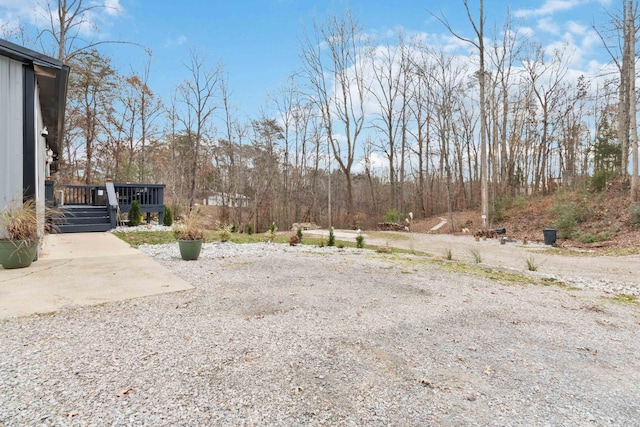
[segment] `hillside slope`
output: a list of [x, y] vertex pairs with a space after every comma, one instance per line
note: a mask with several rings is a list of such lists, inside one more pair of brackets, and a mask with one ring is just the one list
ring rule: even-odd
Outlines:
[[[572, 191], [560, 190], [550, 195], [544, 196], [504, 198], [496, 201], [493, 228], [506, 227], [508, 237], [518, 240], [542, 241], [544, 228], [557, 228], [559, 246], [565, 247], [593, 249], [606, 248], [640, 248], [640, 206], [631, 204], [628, 195], [628, 190], [619, 183], [611, 183], [605, 190], [598, 192], [582, 189]], [[481, 228], [481, 216], [479, 210], [457, 212], [453, 213], [455, 234], [463, 234], [464, 227], [472, 234]], [[414, 231], [426, 233], [449, 233], [449, 227], [445, 225], [436, 231], [429, 231], [448, 216], [445, 212], [439, 216], [415, 221], [412, 227]]]

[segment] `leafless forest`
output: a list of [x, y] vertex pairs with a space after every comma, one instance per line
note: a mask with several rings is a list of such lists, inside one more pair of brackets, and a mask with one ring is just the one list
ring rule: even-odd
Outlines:
[[260, 116], [248, 118], [234, 107], [232, 80], [221, 63], [194, 50], [186, 64], [190, 77], [177, 86], [169, 99], [161, 99], [147, 83], [154, 70], [151, 51], [146, 68], [128, 73], [114, 69], [111, 58], [100, 51], [104, 42], [84, 44], [74, 38], [84, 13], [94, 7], [84, 1], [60, 1], [49, 6], [56, 19], [41, 37], [51, 39], [58, 49], [54, 55], [72, 66], [67, 105], [66, 132], [57, 182], [97, 184], [110, 177], [117, 182], [165, 183], [170, 206], [186, 208], [212, 195], [225, 203], [221, 220], [261, 232], [274, 221], [282, 230], [294, 222], [309, 221], [340, 227], [369, 227], [398, 211], [402, 217], [411, 210], [417, 218], [471, 208], [480, 210], [491, 226], [494, 202], [502, 198], [534, 195], [582, 185], [601, 186], [614, 177], [626, 181], [630, 201], [637, 201], [638, 153], [636, 123], [636, 1], [619, 0], [606, 25], [596, 28], [611, 64], [598, 75], [584, 76], [570, 67], [571, 52], [562, 46], [545, 47], [519, 33], [516, 23], [507, 13], [500, 27], [486, 25], [482, 2], [459, 1], [469, 20], [463, 35], [449, 26], [447, 16], [435, 16], [459, 46], [456, 50], [441, 48], [433, 40], [400, 32], [382, 42], [366, 33], [352, 14], [328, 17], [299, 32], [299, 66], [279, 91], [270, 94]]

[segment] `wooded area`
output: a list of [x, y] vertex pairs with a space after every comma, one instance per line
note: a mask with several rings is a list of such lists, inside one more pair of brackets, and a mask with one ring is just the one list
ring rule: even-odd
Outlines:
[[570, 53], [562, 47], [548, 49], [519, 34], [510, 15], [491, 35], [486, 32], [482, 0], [476, 10], [464, 2], [473, 38], [462, 37], [453, 31], [443, 15], [436, 18], [456, 37], [466, 42], [472, 53], [443, 51], [422, 38], [401, 33], [383, 43], [368, 36], [351, 13], [332, 17], [301, 32], [299, 52], [300, 66], [280, 91], [272, 94], [260, 117], [245, 119], [235, 110], [230, 83], [223, 66], [192, 50], [186, 66], [191, 77], [176, 87], [171, 98], [162, 100], [147, 83], [153, 70], [150, 51], [145, 69], [126, 73], [114, 69], [111, 59], [100, 51], [101, 43], [80, 45], [73, 30], [93, 6], [81, 0], [59, 0], [50, 11], [51, 28], [40, 36], [53, 38], [58, 47], [58, 57], [71, 66], [65, 139], [57, 180], [61, 183], [102, 183], [107, 177], [119, 182], [166, 183], [170, 205], [186, 207], [213, 196], [224, 202], [221, 221], [263, 232], [273, 221], [283, 230], [295, 222], [312, 222], [339, 227], [372, 227], [390, 212], [413, 213], [418, 218], [478, 207], [492, 226], [492, 206], [499, 198], [534, 195], [586, 184], [603, 187], [614, 176], [627, 181], [630, 200], [638, 202], [638, 157], [635, 49], [637, 2], [621, 0], [619, 14], [612, 16], [607, 28], [596, 28], [617, 72], [601, 77], [574, 75], [569, 67]]

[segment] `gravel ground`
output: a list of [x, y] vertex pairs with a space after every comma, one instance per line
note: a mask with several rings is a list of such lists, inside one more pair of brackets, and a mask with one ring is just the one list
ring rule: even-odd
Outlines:
[[640, 308], [611, 301], [604, 289], [569, 290], [563, 287], [502, 283], [457, 272], [456, 268], [412, 256], [377, 254], [371, 251], [297, 247], [269, 244], [241, 245], [215, 243], [205, 245], [200, 261], [185, 262], [178, 259], [177, 245], [145, 246], [141, 249], [196, 286], [196, 290], [0, 321], [0, 426], [49, 425], [305, 426], [310, 425], [366, 426], [485, 425], [508, 426], [629, 426], [640, 425]]

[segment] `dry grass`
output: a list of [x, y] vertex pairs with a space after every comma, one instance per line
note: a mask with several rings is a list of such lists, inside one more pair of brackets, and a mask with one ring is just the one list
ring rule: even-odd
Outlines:
[[8, 240], [17, 240], [21, 241], [38, 240], [38, 229], [44, 226], [44, 217], [38, 216], [37, 213], [35, 201], [31, 199], [22, 204], [15, 203], [6, 207], [2, 212], [0, 216], [0, 220], [5, 232], [5, 238]]
[[198, 207], [194, 207], [188, 214], [183, 217], [181, 223], [174, 223], [173, 230], [174, 235], [177, 240], [202, 240], [204, 236], [203, 217], [202, 213]]

